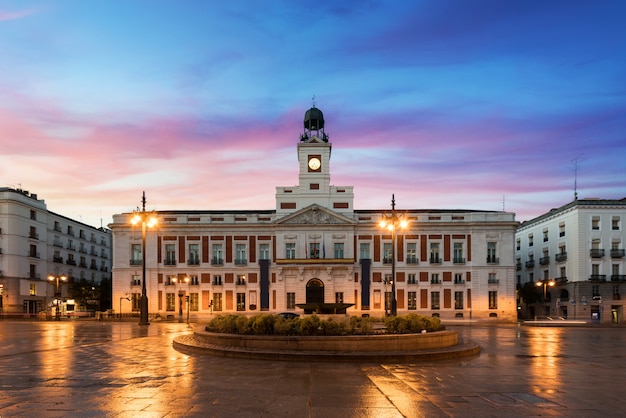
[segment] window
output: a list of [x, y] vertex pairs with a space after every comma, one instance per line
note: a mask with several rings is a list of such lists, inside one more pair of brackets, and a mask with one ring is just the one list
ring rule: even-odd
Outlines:
[[487, 263], [498, 263], [498, 259], [496, 255], [496, 242], [488, 242], [487, 245]]
[[342, 292], [335, 292], [335, 303], [342, 304], [340, 303], [344, 303], [344, 293]]
[[137, 275], [132, 275], [131, 278], [131, 286], [140, 286], [141, 284], [141, 276]]
[[199, 294], [197, 293], [190, 293], [189, 296], [189, 310], [192, 311], [198, 311], [199, 309]]
[[212, 247], [212, 259], [211, 264], [214, 265], [223, 265], [223, 253], [222, 244], [213, 244]]
[[596, 216], [592, 217], [592, 225], [591, 229], [594, 230], [600, 230], [600, 217]]
[[268, 260], [270, 259], [269, 248], [269, 244], [260, 244], [259, 247], [259, 259], [262, 260]]
[[222, 279], [221, 275], [215, 275], [213, 278], [213, 285], [222, 285]]
[[165, 265], [176, 265], [176, 253], [175, 244], [166, 244], [165, 247]]
[[295, 309], [296, 305], [296, 296], [295, 292], [288, 292], [287, 295], [287, 309]]
[[141, 244], [131, 244], [131, 256], [130, 265], [141, 265], [142, 263], [142, 248]]
[[559, 278], [565, 280], [567, 276], [566, 273], [566, 268], [567, 267], [563, 266], [559, 268], [560, 274]]
[[534, 243], [534, 239], [533, 234], [529, 234], [528, 237], [528, 245], [529, 247], [533, 247]]
[[31, 226], [30, 228], [29, 237], [33, 239], [37, 239], [39, 238], [37, 232], [36, 227]]
[[237, 311], [245, 311], [245, 293], [238, 293], [236, 294], [237, 306]]
[[440, 292], [436, 291], [435, 292], [431, 292], [431, 309], [434, 310], [439, 310], [440, 308]]
[[406, 256], [406, 263], [409, 264], [417, 264], [418, 260], [417, 259], [417, 244], [415, 243], [407, 243]]
[[247, 252], [246, 245], [244, 244], [236, 244], [235, 248], [236, 252], [235, 264], [238, 265], [243, 265], [247, 264]]
[[600, 296], [600, 286], [598, 285], [593, 285], [592, 288], [592, 295], [593, 297]]
[[407, 282], [409, 284], [417, 284], [416, 274], [414, 273], [409, 273], [407, 277], [408, 277]]
[[543, 237], [543, 242], [548, 242], [549, 238], [548, 234], [548, 230], [547, 228], [542, 231]]
[[286, 243], [286, 259], [295, 259], [296, 257], [296, 244], [294, 243]]
[[463, 274], [461, 273], [455, 273], [454, 278], [454, 283], [457, 284], [464, 284], [465, 282], [463, 278]]
[[309, 246], [309, 250], [310, 258], [313, 259], [319, 259], [320, 257], [320, 243], [310, 243]]
[[199, 284], [199, 280], [197, 275], [190, 275], [189, 278], [189, 284], [191, 285], [198, 286]]
[[440, 257], [439, 256], [440, 244], [438, 243], [431, 243], [430, 246], [430, 263], [441, 263]]
[[516, 249], [517, 251], [521, 250], [521, 241], [522, 240], [518, 239], [516, 241]]
[[453, 244], [453, 262], [458, 264], [461, 263], [465, 263], [465, 260], [463, 256], [463, 243], [458, 242]]
[[344, 243], [334, 243], [334, 258], [339, 259], [343, 259], [344, 257]]
[[565, 223], [560, 223], [559, 226], [559, 237], [564, 237], [565, 235]]
[[614, 285], [613, 288], [613, 299], [620, 299], [620, 286], [618, 285]]
[[189, 255], [188, 264], [191, 265], [199, 265], [200, 263], [199, 250], [199, 245], [194, 243], [195, 244], [189, 244], [188, 251], [189, 249]]
[[431, 274], [431, 284], [440, 284], [441, 282], [439, 278], [439, 274], [438, 273], [435, 273]]
[[463, 292], [461, 291], [456, 291], [455, 294], [455, 309], [463, 309]]
[[54, 231], [61, 232], [61, 227], [59, 222], [58, 221], [54, 221]]
[[489, 302], [489, 309], [497, 309], [498, 304], [498, 300], [497, 291], [490, 291], [488, 292]]
[[488, 283], [491, 284], [495, 284], [499, 283], [499, 281], [496, 276], [496, 274], [495, 272], [492, 272], [488, 273]]
[[141, 294], [139, 293], [132, 293], [131, 296], [132, 311], [138, 311], [140, 310], [140, 306]]
[[620, 230], [620, 217], [618, 216], [613, 216], [612, 219], [611, 229], [614, 230]]
[[35, 220], [37, 219], [36, 212], [35, 210], [30, 210], [30, 218], [31, 220]]
[[413, 291], [409, 291], [411, 292], [408, 292], [408, 301], [407, 299], [408, 306], [408, 310], [417, 310], [416, 297], [417, 292]]
[[236, 281], [236, 285], [246, 285], [246, 276], [244, 275], [237, 275]]
[[214, 293], [212, 303], [213, 301], [213, 310], [216, 311], [222, 311], [222, 293]]
[[176, 298], [176, 294], [174, 293], [166, 293], [166, 311], [175, 311]]
[[370, 259], [370, 244], [368, 243], [361, 243], [360, 246], [360, 259]]
[[178, 278], [176, 275], [169, 275], [165, 277], [165, 280], [164, 285], [167, 286], [172, 286], [177, 282]]
[[35, 296], [36, 294], [36, 285], [34, 284], [30, 284], [29, 289], [29, 295], [31, 296]]
[[390, 243], [384, 243], [383, 246], [383, 263], [387, 264], [392, 263], [392, 244]]

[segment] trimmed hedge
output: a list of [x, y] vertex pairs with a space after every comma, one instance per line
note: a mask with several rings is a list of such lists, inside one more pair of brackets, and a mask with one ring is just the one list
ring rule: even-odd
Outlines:
[[[424, 330], [429, 332], [442, 330], [441, 321], [436, 317], [427, 317], [415, 314], [395, 317], [388, 317], [383, 320], [366, 317], [359, 317], [355, 316], [342, 318], [338, 320], [333, 318], [322, 319], [315, 314], [289, 319], [273, 314], [260, 314], [249, 317], [242, 315], [229, 314], [217, 316], [211, 320], [205, 329], [210, 332], [249, 335], [331, 336], [346, 335], [365, 335], [383, 332], [395, 334], [422, 333]], [[373, 327], [375, 323], [385, 324], [383, 329]]]

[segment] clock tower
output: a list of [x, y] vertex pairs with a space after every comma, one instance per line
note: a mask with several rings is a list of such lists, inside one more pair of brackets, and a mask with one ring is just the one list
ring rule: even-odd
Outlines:
[[299, 185], [295, 187], [277, 187], [276, 200], [277, 213], [288, 214], [314, 204], [346, 214], [353, 212], [353, 186], [345, 187], [330, 186], [330, 161], [332, 145], [324, 129], [325, 122], [322, 111], [314, 106], [306, 111], [304, 118], [304, 131], [300, 136], [300, 140], [297, 147], [299, 166]]

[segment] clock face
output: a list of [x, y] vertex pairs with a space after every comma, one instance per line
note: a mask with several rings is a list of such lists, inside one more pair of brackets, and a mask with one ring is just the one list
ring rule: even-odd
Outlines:
[[311, 170], [316, 171], [321, 167], [321, 162], [319, 158], [315, 157], [311, 158], [310, 158], [308, 162], [308, 165]]

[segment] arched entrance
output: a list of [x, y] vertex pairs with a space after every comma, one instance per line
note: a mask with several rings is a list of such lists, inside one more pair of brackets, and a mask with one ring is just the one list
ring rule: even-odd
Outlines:
[[311, 303], [318, 304], [324, 303], [324, 284], [320, 279], [315, 278], [308, 281], [306, 287], [306, 303], [309, 304]]

